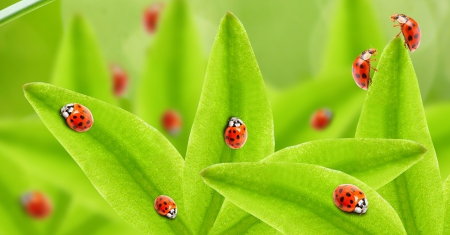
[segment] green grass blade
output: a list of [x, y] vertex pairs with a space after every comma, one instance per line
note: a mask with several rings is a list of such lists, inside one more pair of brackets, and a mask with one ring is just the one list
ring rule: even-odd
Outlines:
[[[243, 26], [233, 14], [229, 13], [222, 19], [219, 29], [211, 54], [208, 66], [204, 85], [199, 105], [190, 136], [188, 148], [183, 182], [184, 192], [186, 208], [189, 217], [195, 234], [207, 234], [213, 225], [221, 207], [224, 199], [212, 189], [203, 183], [199, 175], [200, 171], [206, 167], [216, 163], [227, 162], [258, 161], [274, 152], [274, 143], [272, 116], [262, 77], [248, 38]], [[234, 116], [239, 117], [246, 124], [248, 131], [248, 141], [241, 149], [233, 150], [226, 145], [224, 139], [224, 131], [227, 126], [229, 118]], [[191, 200], [195, 198], [201, 198], [201, 200]]]
[[[196, 27], [188, 5], [185, 0], [173, 0], [166, 8], [160, 22], [156, 36], [151, 47], [147, 53], [144, 75], [139, 82], [135, 107], [137, 115], [165, 135], [184, 157], [185, 155], [190, 131], [195, 115], [200, 95], [205, 69], [205, 62]], [[175, 136], [168, 133], [163, 127], [161, 120], [164, 112], [170, 109], [174, 109], [179, 113], [182, 119], [182, 127], [179, 134]]]
[[450, 103], [440, 103], [442, 104], [437, 104], [426, 107], [426, 117], [431, 137], [436, 153], [438, 159], [441, 176], [442, 179], [446, 179], [450, 174], [450, 146], [448, 141], [450, 138], [450, 124], [447, 120], [450, 114]]
[[[390, 234], [406, 234], [401, 221], [393, 208], [374, 190], [359, 180], [344, 173], [315, 165], [296, 163], [228, 163], [219, 164], [206, 168], [201, 174], [206, 183], [218, 191], [233, 203], [285, 234], [385, 234], [388, 230]], [[350, 214], [342, 211], [334, 205], [332, 194], [335, 188], [341, 184], [353, 184], [365, 191], [370, 207], [365, 215]]]
[[444, 208], [440, 204], [443, 197], [442, 184], [432, 141], [428, 129], [417, 80], [409, 55], [409, 51], [405, 48], [403, 40], [399, 37], [392, 40], [383, 51], [378, 64], [378, 71], [373, 78], [373, 82], [368, 92], [358, 125], [356, 133], [356, 138], [379, 138], [408, 139], [416, 141], [424, 145], [428, 150], [423, 159], [392, 182], [377, 191], [395, 208], [403, 222], [408, 234], [419, 234], [425, 231], [429, 234], [442, 234]]
[[[145, 233], [185, 234], [190, 232], [186, 226], [186, 217], [181, 186], [181, 175], [183, 171], [183, 159], [175, 149], [164, 136], [135, 116], [123, 110], [96, 99], [44, 83], [32, 83], [24, 86], [25, 95], [46, 126], [80, 166], [95, 187], [116, 211], [121, 216], [132, 226]], [[78, 133], [68, 128], [59, 111], [62, 106], [71, 102], [83, 104], [90, 109], [93, 114], [95, 122], [92, 128], [86, 133]], [[170, 220], [157, 214], [153, 207], [153, 200], [161, 194], [168, 195], [175, 200], [179, 208], [179, 215], [174, 220]]]
[[22, 0], [8, 7], [1, 10], [0, 13], [0, 26], [9, 22], [21, 16], [39, 8], [47, 4], [52, 2], [54, 0]]
[[443, 234], [447, 235], [450, 234], [450, 177], [447, 177], [443, 184], [444, 194], [445, 211], [444, 220], [444, 230]]
[[81, 15], [73, 17], [62, 40], [55, 66], [52, 83], [54, 85], [75, 91], [104, 101], [112, 104], [116, 103], [113, 95], [112, 80], [110, 76], [95, 36], [93, 31]]

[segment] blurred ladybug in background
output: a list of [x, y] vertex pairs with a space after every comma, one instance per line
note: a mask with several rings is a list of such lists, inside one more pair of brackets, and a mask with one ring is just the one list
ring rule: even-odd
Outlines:
[[164, 128], [170, 135], [174, 136], [178, 135], [181, 129], [182, 125], [182, 120], [180, 115], [177, 111], [173, 110], [168, 110], [163, 114], [162, 119], [162, 124]]
[[115, 96], [118, 97], [122, 96], [125, 92], [127, 87], [128, 87], [128, 76], [126, 72], [120, 67], [117, 65], [111, 65], [110, 68], [111, 73], [112, 77], [113, 85], [113, 91]]
[[337, 187], [334, 191], [333, 196], [334, 203], [337, 207], [343, 211], [348, 212], [354, 212], [360, 214], [365, 214], [368, 208], [368, 201], [363, 191], [357, 187], [353, 185], [349, 184], [342, 184]]
[[170, 219], [174, 219], [177, 215], [177, 206], [172, 198], [169, 197], [164, 195], [161, 195], [157, 197], [154, 202], [154, 207], [158, 214], [168, 217]]
[[152, 34], [156, 31], [160, 16], [163, 8], [164, 8], [164, 4], [160, 2], [159, 3], [155, 3], [153, 4], [144, 11], [143, 18], [143, 23], [145, 28], [148, 33]]
[[419, 47], [421, 38], [421, 33], [420, 28], [417, 22], [413, 19], [403, 14], [394, 14], [390, 17], [393, 22], [397, 21], [400, 24], [392, 26], [395, 27], [401, 26], [401, 31], [400, 33], [396, 35], [397, 38], [401, 32], [403, 34], [405, 41], [405, 43], [411, 52], [413, 52]]
[[25, 193], [21, 198], [21, 202], [23, 207], [28, 215], [36, 219], [42, 219], [46, 218], [51, 214], [52, 210], [52, 206], [50, 200], [42, 193], [38, 191], [33, 191], [31, 192]]
[[224, 135], [225, 141], [228, 146], [233, 149], [238, 149], [243, 147], [247, 140], [248, 136], [248, 132], [246, 126], [243, 121], [235, 117], [233, 117], [228, 121], [228, 125], [225, 131]]
[[321, 130], [327, 127], [330, 123], [332, 119], [333, 114], [331, 110], [325, 108], [317, 110], [312, 116], [311, 119], [311, 125], [313, 129], [317, 130]]
[[94, 122], [94, 120], [91, 111], [86, 107], [82, 105], [77, 103], [72, 103], [74, 104], [68, 104], [62, 107], [60, 111], [61, 114], [66, 120], [67, 125], [72, 129], [77, 132], [85, 132], [89, 130], [92, 126]]
[[[361, 88], [365, 90], [367, 90], [369, 85], [371, 82], [370, 73], [370, 69], [372, 68], [370, 63], [371, 59], [370, 59], [372, 55], [375, 56], [377, 52], [376, 49], [371, 48], [362, 52], [355, 60], [352, 65], [352, 75], [356, 84]], [[377, 71], [374, 67], [373, 70]]]

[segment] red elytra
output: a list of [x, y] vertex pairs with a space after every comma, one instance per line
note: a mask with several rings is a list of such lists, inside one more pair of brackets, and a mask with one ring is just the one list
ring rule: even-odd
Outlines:
[[125, 92], [128, 86], [129, 81], [128, 76], [128, 75], [122, 68], [117, 65], [111, 65], [110, 68], [113, 84], [113, 91], [114, 95], [118, 97], [122, 96]]
[[170, 135], [174, 136], [178, 135], [181, 129], [182, 125], [182, 119], [180, 115], [176, 110], [171, 109], [166, 111], [165, 111], [162, 117], [161, 121], [164, 128]]
[[352, 65], [352, 75], [356, 84], [361, 88], [365, 90], [367, 90], [371, 82], [370, 74], [371, 64], [370, 65], [372, 55], [375, 56], [377, 52], [376, 49], [371, 48], [362, 52], [354, 61]]
[[155, 33], [155, 32], [157, 28], [162, 9], [164, 8], [164, 3], [160, 2], [153, 4], [144, 11], [143, 18], [143, 23], [145, 28], [147, 32], [151, 34]]
[[395, 36], [398, 37], [400, 33], [404, 36], [405, 44], [409, 49], [412, 53], [413, 52], [419, 47], [421, 39], [421, 33], [420, 28], [418, 24], [414, 19], [403, 14], [393, 14], [391, 17], [392, 22], [398, 21], [399, 25], [394, 25], [394, 27], [396, 27], [400, 26], [401, 30], [402, 31]]
[[225, 141], [228, 146], [233, 149], [239, 149], [243, 147], [247, 140], [248, 136], [248, 131], [246, 126], [243, 121], [235, 117], [233, 117], [228, 121], [228, 125], [225, 130], [224, 135]]
[[312, 117], [310, 122], [313, 129], [317, 130], [321, 130], [327, 127], [330, 123], [332, 119], [333, 114], [331, 110], [324, 108], [322, 109], [320, 109], [313, 113]]
[[162, 195], [161, 195], [157, 197], [154, 202], [154, 207], [158, 214], [168, 217], [170, 219], [174, 219], [177, 215], [177, 206], [174, 201], [173, 199], [168, 196]]
[[343, 211], [348, 212], [354, 212], [360, 214], [365, 214], [368, 208], [368, 201], [364, 193], [361, 189], [354, 185], [350, 184], [342, 184], [335, 189], [333, 193], [333, 199], [334, 203], [337, 207]]
[[64, 117], [68, 126], [73, 130], [77, 132], [85, 132], [89, 130], [92, 126], [94, 122], [94, 120], [91, 111], [86, 107], [80, 104], [76, 103], [72, 103], [66, 105], [62, 107], [60, 111], [62, 116]]
[[52, 210], [52, 206], [50, 200], [42, 193], [38, 191], [33, 191], [31, 192], [25, 193], [21, 198], [22, 205], [27, 214], [32, 217], [36, 219], [44, 219], [51, 215]]

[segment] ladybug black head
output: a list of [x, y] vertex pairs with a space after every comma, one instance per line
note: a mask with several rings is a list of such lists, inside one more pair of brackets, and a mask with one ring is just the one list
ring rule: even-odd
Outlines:
[[68, 104], [64, 106], [61, 109], [60, 114], [66, 119], [68, 118], [73, 111], [74, 107], [74, 104]]

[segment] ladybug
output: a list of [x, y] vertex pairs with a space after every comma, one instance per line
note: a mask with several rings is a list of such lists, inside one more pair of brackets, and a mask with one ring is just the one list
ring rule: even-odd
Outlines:
[[402, 33], [404, 37], [405, 41], [405, 43], [411, 52], [413, 52], [419, 47], [421, 38], [421, 33], [420, 28], [417, 22], [413, 19], [403, 14], [393, 14], [391, 17], [392, 22], [398, 21], [399, 25], [395, 25], [392, 27], [396, 27], [400, 26], [401, 28], [401, 32], [395, 36], [397, 37]]
[[170, 135], [174, 136], [178, 135], [181, 129], [182, 124], [182, 120], [181, 117], [177, 111], [173, 110], [168, 110], [163, 114], [162, 119], [162, 124], [164, 128]]
[[164, 5], [163, 3], [156, 3], [154, 4], [153, 4], [144, 11], [143, 18], [143, 22], [144, 26], [148, 33], [152, 34], [156, 31], [158, 23], [159, 18]]
[[233, 117], [228, 121], [228, 126], [225, 131], [224, 135], [225, 141], [228, 146], [233, 149], [238, 149], [243, 147], [246, 142], [248, 137], [248, 133], [246, 127], [246, 126], [243, 122], [243, 121], [235, 117]]
[[327, 127], [330, 123], [332, 119], [333, 114], [331, 110], [324, 108], [322, 109], [320, 109], [313, 113], [312, 117], [310, 122], [313, 129], [317, 130], [321, 130]]
[[337, 187], [334, 191], [333, 196], [334, 203], [337, 207], [343, 211], [348, 212], [354, 212], [360, 214], [365, 214], [368, 208], [368, 201], [363, 191], [357, 187], [353, 185], [349, 184], [342, 184]]
[[82, 105], [77, 103], [72, 103], [74, 104], [68, 104], [62, 107], [61, 110], [61, 114], [66, 120], [67, 125], [72, 129], [78, 132], [84, 132], [89, 130], [92, 126], [94, 122], [94, 120], [91, 111], [86, 107]]
[[169, 197], [164, 195], [161, 195], [157, 197], [154, 202], [154, 207], [155, 209], [160, 215], [168, 217], [170, 219], [174, 219], [177, 215], [177, 207], [173, 199]]
[[[365, 90], [367, 90], [370, 83], [371, 83], [370, 72], [370, 68], [372, 68], [370, 64], [370, 59], [373, 54], [375, 56], [377, 52], [376, 49], [371, 48], [362, 52], [355, 60], [352, 65], [352, 74], [356, 84], [361, 88]], [[377, 71], [374, 67], [373, 70]]]
[[37, 191], [34, 191], [26, 193], [21, 197], [21, 202], [24, 209], [28, 215], [34, 218], [38, 219], [42, 219], [46, 218], [51, 214], [52, 210], [52, 206], [49, 199], [42, 193]]
[[128, 85], [128, 76], [126, 72], [123, 69], [116, 65], [111, 65], [110, 68], [112, 76], [113, 84], [113, 89], [114, 95], [118, 97], [123, 95], [125, 92]]

